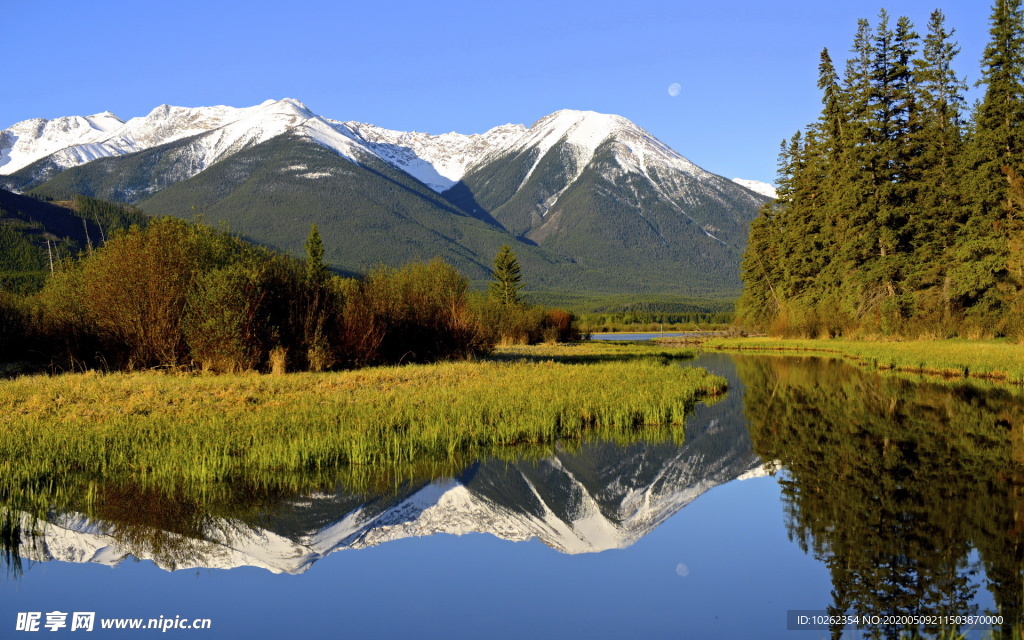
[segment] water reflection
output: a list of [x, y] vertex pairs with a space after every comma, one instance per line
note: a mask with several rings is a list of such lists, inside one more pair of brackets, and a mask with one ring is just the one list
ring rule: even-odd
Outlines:
[[[786, 469], [780, 477], [791, 538], [827, 565], [833, 581], [831, 614], [912, 615], [964, 615], [973, 611], [980, 568], [1006, 622], [1001, 632], [1019, 639], [1024, 588], [1024, 533], [1022, 515], [1024, 402], [1015, 390], [885, 377], [830, 359], [762, 357], [739, 359], [738, 371], [746, 387], [745, 409], [755, 450], [766, 459], [779, 460]], [[868, 637], [905, 637], [903, 627], [894, 625], [865, 628]]]
[[116, 565], [128, 558], [149, 559], [165, 569], [259, 567], [281, 573], [303, 573], [324, 556], [339, 550], [365, 548], [400, 539], [437, 534], [489, 533], [512, 542], [536, 538], [562, 554], [590, 553], [632, 545], [707, 490], [735, 478], [759, 473], [761, 466], [742, 422], [740, 396], [733, 394], [710, 408], [702, 405], [691, 418], [682, 444], [670, 438], [653, 444], [624, 434], [619, 442], [564, 443], [544, 452], [522, 450], [517, 457], [504, 450], [499, 458], [412, 469], [345, 469], [333, 478], [288, 477], [285, 481], [200, 488], [145, 487], [129, 482], [89, 482], [89, 490], [65, 490], [72, 498], [40, 518], [11, 507], [6, 513], [16, 515], [6, 547], [26, 559]]
[[[837, 361], [806, 358], [705, 356], [695, 363], [729, 378], [730, 392], [713, 406], [698, 405], [687, 423], [685, 441], [650, 440], [649, 434], [623, 434], [618, 442], [565, 443], [553, 449], [517, 449], [479, 460], [424, 461], [405, 468], [351, 468], [311, 475], [256, 477], [216, 486], [150, 486], [125, 478], [103, 480], [66, 475], [49, 494], [40, 480], [17, 501], [12, 493], [0, 511], [0, 539], [8, 570], [16, 575], [35, 560], [115, 565], [131, 558], [149, 559], [164, 569], [258, 567], [277, 573], [302, 573], [333, 552], [442, 533], [485, 532], [512, 542], [534, 538], [561, 553], [576, 554], [643, 545], [636, 543], [708, 490], [729, 481], [762, 473], [761, 459], [774, 462], [791, 540], [829, 570], [831, 612], [889, 615], [965, 615], [990, 593], [1006, 623], [995, 637], [1020, 637], [1024, 583], [1024, 401], [1020, 390], [877, 375]], [[665, 550], [665, 570], [681, 585], [697, 584], [713, 573], [691, 554], [736, 556], [728, 540], [709, 550], [695, 543]], [[549, 554], [533, 558], [544, 570], [565, 571], [569, 585], [588, 563], [558, 563]], [[632, 580], [610, 573], [605, 579], [624, 588], [613, 596], [626, 602], [639, 582], [657, 583], [659, 573]], [[766, 557], [783, 557], [794, 545], [762, 543], [758, 530], [746, 542]], [[866, 637], [914, 637], [915, 630], [894, 626], [864, 628]], [[795, 578], [775, 573], [757, 597], [772, 589], [785, 593]], [[745, 507], [708, 498], [713, 516]], [[753, 621], [745, 637], [769, 637], [763, 622]], [[927, 634], [958, 637], [934, 625]], [[640, 553], [621, 565], [639, 566]]]

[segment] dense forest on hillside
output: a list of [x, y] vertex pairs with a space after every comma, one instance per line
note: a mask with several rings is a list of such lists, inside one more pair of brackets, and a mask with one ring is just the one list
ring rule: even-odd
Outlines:
[[95, 246], [102, 246], [107, 236], [134, 225], [145, 226], [148, 217], [131, 205], [112, 203], [78, 195], [66, 202], [50, 203], [0, 190], [0, 290], [24, 294], [36, 291], [42, 288], [54, 265], [58, 265]]
[[941, 11], [933, 11], [923, 38], [905, 16], [894, 22], [883, 9], [873, 27], [868, 20], [859, 21], [850, 56], [841, 77], [826, 49], [821, 53], [818, 84], [823, 105], [819, 119], [781, 145], [777, 202], [766, 205], [753, 224], [742, 266], [744, 289], [736, 312], [746, 327], [792, 336], [881, 335], [936, 337], [1024, 336], [1024, 53], [1024, 16], [1020, 0], [996, 0], [991, 16], [990, 38], [981, 65], [982, 99], [970, 110], [965, 103], [966, 84], [953, 68], [959, 49]]

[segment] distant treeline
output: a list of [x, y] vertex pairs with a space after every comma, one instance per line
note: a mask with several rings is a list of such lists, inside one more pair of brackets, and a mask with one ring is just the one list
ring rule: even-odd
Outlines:
[[741, 271], [745, 287], [736, 312], [744, 325], [778, 334], [810, 336], [861, 334], [946, 337], [1024, 336], [1024, 181], [1024, 23], [1020, 0], [996, 0], [991, 19], [991, 37], [982, 61], [983, 98], [972, 111], [965, 108], [965, 85], [951, 66], [959, 51], [940, 11], [934, 11], [922, 39], [906, 17], [899, 18], [893, 28], [884, 9], [875, 27], [861, 19], [842, 78], [826, 50], [821, 53], [818, 84], [824, 105], [819, 119], [782, 144], [777, 202], [767, 205], [753, 224]]
[[400, 269], [381, 268], [358, 280], [331, 276], [323, 262], [323, 246], [315, 226], [310, 232], [305, 262], [248, 243], [225, 232], [167, 217], [117, 234], [104, 245], [62, 262], [37, 295], [23, 296], [0, 292], [0, 360], [42, 361], [57, 369], [89, 369], [190, 368], [222, 372], [311, 370], [470, 357], [488, 352], [498, 342], [537, 342], [579, 338], [571, 313], [506, 303], [483, 294], [470, 294], [467, 279], [441, 260], [410, 264]]
[[679, 313], [649, 312], [622, 312], [618, 313], [601, 313], [579, 314], [580, 325], [598, 330], [606, 326], [635, 325], [720, 325], [732, 323], [734, 317], [733, 312], [721, 312], [713, 313], [701, 312]]

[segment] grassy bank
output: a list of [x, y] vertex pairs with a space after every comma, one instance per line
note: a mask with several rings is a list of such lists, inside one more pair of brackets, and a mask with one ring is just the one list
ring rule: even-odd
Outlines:
[[558, 361], [567, 356], [556, 349], [516, 350], [505, 353], [505, 361], [465, 362], [378, 368], [332, 373], [300, 373], [278, 376], [252, 374], [211, 376], [149, 373], [80, 374], [26, 377], [0, 382], [0, 414], [7, 417], [0, 425], [0, 477], [8, 489], [48, 482], [65, 471], [162, 483], [210, 483], [296, 470], [312, 471], [345, 465], [399, 464], [430, 459], [439, 460], [521, 444], [533, 444], [588, 437], [636, 439], [649, 431], [653, 436], [682, 438], [683, 418], [697, 400], [723, 392], [726, 380], [699, 370], [667, 365], [661, 358], [628, 357], [637, 349], [624, 348], [625, 359], [615, 357], [609, 345], [569, 352], [577, 362]]
[[960, 377], [979, 377], [1024, 384], [1024, 345], [996, 340], [977, 341], [961, 340], [932, 340], [877, 342], [836, 339], [823, 340], [759, 338], [713, 338], [702, 343], [705, 349], [764, 351], [786, 353], [818, 353], [839, 356], [874, 368]]

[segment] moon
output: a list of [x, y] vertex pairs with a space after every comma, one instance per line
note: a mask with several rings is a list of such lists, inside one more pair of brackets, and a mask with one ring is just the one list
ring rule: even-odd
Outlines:
[[689, 567], [683, 563], [678, 563], [675, 570], [680, 577], [685, 577], [689, 575], [690, 571]]
[[669, 96], [674, 97], [678, 96], [681, 92], [681, 84], [677, 83], [671, 83], [668, 88], [668, 92]]

